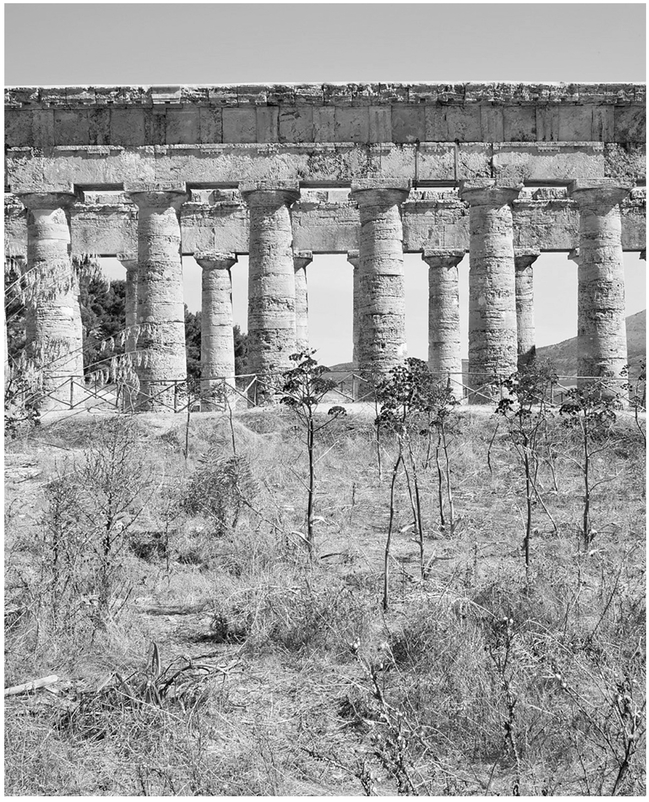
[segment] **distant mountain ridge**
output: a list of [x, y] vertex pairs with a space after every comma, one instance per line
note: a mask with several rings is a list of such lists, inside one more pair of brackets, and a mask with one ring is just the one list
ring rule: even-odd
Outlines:
[[[577, 372], [577, 338], [576, 337], [554, 344], [537, 348], [537, 358], [549, 361], [557, 374], [561, 376], [575, 376]], [[626, 318], [627, 344], [628, 360], [631, 376], [637, 376], [640, 362], [646, 358], [646, 309]], [[330, 366], [330, 370], [338, 373], [351, 372], [353, 369], [351, 361]], [[463, 359], [463, 371], [468, 371], [468, 361]]]
[[[577, 338], [576, 337], [551, 345], [537, 348], [537, 358], [546, 360], [550, 363], [557, 374], [561, 376], [574, 376], [577, 372]], [[637, 313], [626, 318], [627, 344], [628, 361], [631, 375], [637, 375], [640, 363], [646, 356], [646, 310]]]

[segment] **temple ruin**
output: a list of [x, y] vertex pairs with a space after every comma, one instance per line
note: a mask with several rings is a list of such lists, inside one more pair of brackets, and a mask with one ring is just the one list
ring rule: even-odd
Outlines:
[[382, 375], [406, 357], [403, 253], [420, 253], [429, 267], [429, 366], [441, 375], [461, 374], [457, 265], [469, 254], [469, 376], [477, 384], [525, 365], [534, 353], [533, 263], [541, 252], [571, 253], [578, 261], [578, 370], [580, 377], [619, 376], [626, 361], [622, 251], [645, 251], [645, 86], [636, 84], [474, 84], [11, 88], [6, 91], [5, 256], [19, 261], [32, 289], [26, 309], [28, 349], [41, 360], [45, 387], [61, 387], [60, 400], [65, 403], [67, 377], [82, 378], [81, 331], [75, 261], [89, 254], [118, 257], [127, 269], [127, 341], [138, 383], [128, 402], [132, 410], [170, 409], [165, 399], [186, 376], [181, 256], [193, 255], [203, 271], [202, 408], [210, 410], [219, 382], [233, 383], [234, 370], [230, 271], [240, 255], [249, 255], [248, 325], [250, 370], [262, 378], [287, 368], [289, 354], [308, 344], [307, 267], [315, 254], [346, 253], [353, 275], [353, 366], [360, 376]]

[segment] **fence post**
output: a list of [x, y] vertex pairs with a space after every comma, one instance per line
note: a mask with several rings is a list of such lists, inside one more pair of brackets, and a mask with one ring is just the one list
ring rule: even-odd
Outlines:
[[73, 409], [74, 395], [74, 378], [72, 375], [70, 378], [69, 401], [69, 405], [70, 409]]

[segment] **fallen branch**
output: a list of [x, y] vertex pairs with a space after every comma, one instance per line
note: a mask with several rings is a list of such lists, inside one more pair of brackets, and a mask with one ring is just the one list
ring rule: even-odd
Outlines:
[[33, 680], [29, 682], [3, 689], [5, 697], [24, 693], [46, 687], [55, 683], [60, 679], [57, 675], [51, 675], [39, 679]]

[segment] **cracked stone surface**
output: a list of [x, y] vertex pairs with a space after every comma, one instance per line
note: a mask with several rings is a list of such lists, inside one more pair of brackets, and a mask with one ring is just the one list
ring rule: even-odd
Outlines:
[[173, 412], [178, 396], [177, 383], [186, 381], [186, 358], [179, 208], [187, 197], [183, 190], [167, 190], [144, 189], [130, 191], [130, 197], [138, 207], [137, 345], [135, 368], [139, 381], [139, 390], [135, 405], [138, 411], [156, 411]]
[[465, 255], [464, 250], [424, 249], [423, 259], [429, 266], [429, 341], [428, 362], [430, 370], [443, 378], [450, 377], [452, 381], [462, 382], [462, 370], [460, 324], [460, 308], [458, 274], [458, 265]]
[[248, 355], [250, 372], [263, 377], [288, 368], [290, 364], [289, 355], [295, 352], [296, 340], [295, 296], [295, 276], [292, 243], [293, 239], [289, 207], [299, 196], [297, 185], [274, 187], [262, 185], [244, 185], [241, 190], [250, 210], [249, 280], [248, 299]]
[[533, 265], [539, 255], [538, 251], [514, 248], [517, 334], [517, 362], [518, 370], [521, 370], [532, 361], [536, 353], [534, 314]]
[[627, 361], [625, 317], [625, 298], [621, 228], [620, 203], [628, 194], [631, 187], [612, 180], [603, 180], [590, 182], [572, 182], [568, 193], [578, 203], [580, 220], [578, 258], [578, 375], [584, 377], [619, 377]]
[[232, 301], [232, 283], [230, 269], [237, 261], [236, 255], [231, 253], [195, 253], [195, 259], [202, 269], [201, 357], [201, 410], [210, 411], [222, 408], [224, 383], [234, 387], [235, 366]]
[[[494, 374], [506, 377], [517, 370], [517, 334], [512, 210], [510, 203], [519, 195], [520, 187], [502, 187], [489, 180], [461, 185], [461, 197], [470, 204], [469, 334], [469, 366], [470, 380], [473, 384], [487, 382]], [[475, 403], [487, 402], [492, 391], [483, 391], [483, 395], [474, 395]]]
[[[66, 210], [74, 200], [74, 196], [64, 193], [31, 193], [20, 196], [28, 211], [27, 220], [27, 336], [31, 343], [31, 356], [43, 369], [43, 388], [48, 395], [44, 402], [45, 409], [65, 406], [81, 397], [83, 391], [79, 384], [83, 382], [82, 328], [80, 315], [78, 275], [69, 256], [70, 241], [69, 219]], [[71, 386], [71, 378], [76, 381]]]
[[405, 295], [403, 253], [403, 233], [399, 205], [406, 199], [408, 192], [407, 188], [375, 186], [360, 183], [352, 186], [352, 196], [359, 206], [360, 217], [358, 294], [359, 300], [358, 367], [359, 373], [382, 375], [403, 362], [407, 355], [405, 328]]

